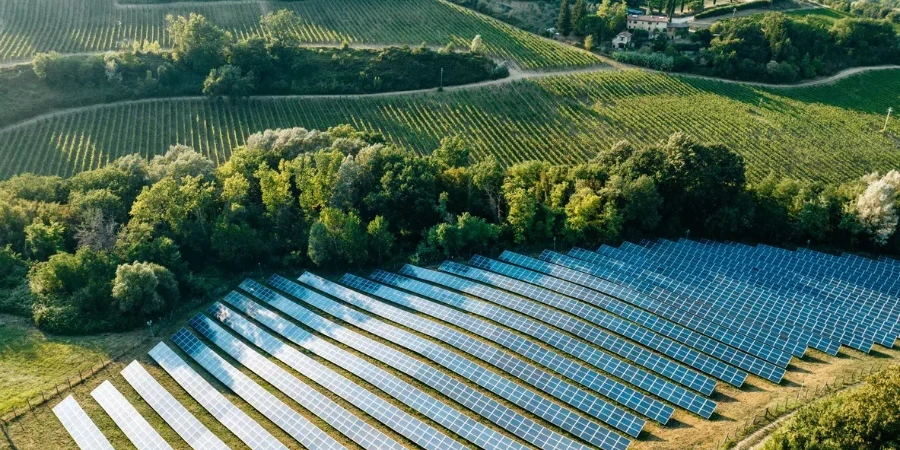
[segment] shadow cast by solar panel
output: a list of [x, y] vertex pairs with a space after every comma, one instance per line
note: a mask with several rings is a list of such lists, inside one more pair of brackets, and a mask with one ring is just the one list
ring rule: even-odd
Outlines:
[[815, 364], [826, 364], [828, 363], [824, 360], [811, 355], [808, 351], [801, 359], [804, 362]]
[[740, 388], [741, 391], [746, 392], [764, 392], [767, 390], [749, 380]]
[[813, 372], [793, 364], [790, 364], [786, 369], [787, 372], [794, 373], [799, 373], [808, 374]]
[[804, 386], [800, 384], [792, 381], [788, 379], [784, 379], [780, 385], [780, 387], [792, 387], [797, 388], [802, 387]]
[[733, 403], [738, 401], [737, 399], [731, 396], [727, 395], [720, 391], [715, 391], [709, 398], [717, 403]]
[[893, 357], [889, 355], [878, 350], [873, 349], [868, 355], [872, 357], [878, 358], [881, 359], [890, 359]]

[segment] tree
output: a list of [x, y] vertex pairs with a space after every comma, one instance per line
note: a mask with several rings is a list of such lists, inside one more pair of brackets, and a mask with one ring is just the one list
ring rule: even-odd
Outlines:
[[589, 35], [585, 37], [584, 42], [584, 49], [588, 51], [592, 51], [594, 47], [594, 37], [593, 35]]
[[303, 29], [304, 25], [301, 19], [292, 11], [283, 9], [273, 13], [269, 13], [262, 17], [260, 21], [260, 25], [263, 30], [265, 35], [270, 41], [274, 41], [288, 47], [295, 47], [300, 44], [300, 40], [298, 31]]
[[439, 147], [432, 152], [432, 157], [437, 161], [440, 167], [444, 168], [463, 167], [468, 167], [470, 160], [470, 148], [463, 139], [457, 136], [447, 137], [442, 139]]
[[860, 221], [873, 236], [873, 241], [880, 245], [885, 245], [890, 237], [895, 233], [898, 223], [898, 213], [896, 205], [900, 197], [900, 172], [891, 170], [888, 174], [871, 182], [857, 200], [856, 208]]
[[367, 237], [369, 245], [369, 254], [374, 256], [375, 260], [380, 263], [389, 256], [394, 243], [395, 238], [390, 231], [388, 222], [381, 216], [376, 216], [367, 226]]
[[310, 229], [308, 249], [308, 255], [311, 261], [318, 266], [345, 267], [352, 265], [361, 265], [367, 261], [366, 246], [366, 232], [362, 227], [360, 217], [353, 211], [346, 213], [334, 208], [324, 208], [321, 213], [319, 218]]
[[81, 221], [78, 226], [75, 236], [79, 247], [86, 247], [96, 251], [107, 250], [112, 249], [116, 242], [119, 225], [114, 219], [106, 217], [102, 209], [92, 209], [83, 213]]
[[561, 2], [559, 15], [557, 21], [557, 32], [563, 36], [567, 36], [571, 33], [572, 29], [572, 16], [569, 4], [569, 0], [562, 0]]
[[483, 195], [487, 202], [489, 211], [495, 222], [498, 224], [503, 217], [502, 205], [503, 197], [502, 188], [505, 172], [499, 160], [493, 155], [492, 155], [476, 163], [471, 169], [473, 187]]
[[38, 261], [45, 261], [53, 255], [63, 250], [65, 245], [65, 228], [61, 223], [51, 221], [48, 225], [40, 221], [36, 221], [25, 228], [26, 243], [26, 254], [30, 259]]
[[136, 262], [129, 264], [122, 264], [117, 267], [115, 278], [112, 284], [112, 296], [120, 313], [130, 314], [142, 318], [154, 315], [160, 312], [168, 305], [173, 305], [179, 298], [178, 285], [172, 273], [164, 267], [153, 263]]
[[212, 69], [203, 84], [203, 94], [212, 97], [244, 97], [249, 95], [256, 90], [255, 79], [252, 72], [244, 76], [240, 67], [229, 65], [225, 65], [217, 69]]
[[447, 258], [463, 254], [486, 251], [495, 245], [499, 238], [500, 228], [466, 212], [458, 216], [450, 223], [442, 223], [434, 226], [427, 231], [424, 238], [420, 243], [414, 256], [414, 260], [419, 263], [427, 263], [442, 257]]
[[170, 177], [176, 180], [180, 180], [184, 177], [201, 177], [206, 180], [211, 178], [215, 165], [210, 159], [196, 151], [192, 148], [184, 145], [172, 145], [164, 155], [157, 155], [150, 162], [147, 168], [147, 175], [151, 181], [156, 182], [166, 177]]
[[205, 73], [213, 68], [221, 65], [225, 57], [225, 50], [232, 40], [232, 35], [210, 22], [202, 15], [192, 13], [187, 17], [170, 15], [166, 17], [168, 33], [173, 43], [172, 57], [175, 61], [186, 65], [199, 73]]
[[478, 54], [482, 54], [486, 51], [486, 47], [481, 36], [482, 35], [476, 35], [473, 39], [470, 45], [470, 52]]
[[586, 13], [586, 8], [584, 0], [576, 0], [571, 15], [570, 26], [570, 30], [577, 30], [580, 22]]

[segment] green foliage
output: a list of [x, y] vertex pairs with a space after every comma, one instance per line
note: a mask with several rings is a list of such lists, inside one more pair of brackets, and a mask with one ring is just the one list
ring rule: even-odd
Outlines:
[[308, 256], [313, 263], [321, 267], [326, 266], [330, 268], [342, 268], [354, 265], [359, 265], [367, 261], [367, 234], [358, 215], [352, 211], [346, 213], [334, 208], [325, 208], [321, 213], [319, 219], [310, 227]]
[[131, 264], [122, 264], [117, 267], [115, 278], [112, 284], [112, 296], [119, 311], [124, 314], [142, 317], [152, 316], [173, 305], [177, 302], [179, 297], [178, 284], [173, 275], [168, 269], [153, 263], [135, 262]]
[[765, 444], [764, 450], [849, 450], [890, 449], [900, 447], [900, 415], [896, 407], [900, 400], [900, 371], [896, 366], [880, 374], [872, 376], [864, 386], [840, 394], [802, 409], [784, 425], [777, 430]]
[[206, 19], [203, 15], [192, 13], [187, 17], [170, 15], [166, 17], [167, 31], [173, 45], [172, 57], [177, 62], [183, 63], [191, 67], [195, 72], [204, 72], [221, 65], [224, 60], [226, 47], [231, 43], [232, 39], [231, 33], [223, 30]]
[[665, 55], [661, 53], [649, 53], [627, 52], [615, 51], [612, 56], [614, 60], [624, 63], [649, 68], [660, 71], [669, 72], [674, 69], [674, 57]]
[[426, 231], [424, 238], [418, 247], [413, 260], [420, 264], [437, 261], [441, 258], [451, 258], [459, 256], [490, 251], [498, 242], [501, 230], [499, 226], [492, 224], [481, 218], [475, 217], [468, 213], [463, 213], [454, 219], [453, 223], [441, 223], [432, 227]]
[[395, 241], [395, 237], [391, 232], [388, 222], [381, 216], [377, 216], [367, 224], [367, 237], [369, 249], [369, 256], [373, 258], [374, 262], [381, 262], [390, 257]]
[[217, 69], [212, 69], [203, 84], [203, 94], [212, 97], [244, 97], [253, 93], [255, 89], [255, 80], [252, 74], [243, 75], [240, 67], [229, 65], [225, 65]]
[[569, 0], [561, 0], [560, 11], [557, 20], [557, 32], [564, 36], [568, 36], [572, 31], [572, 13], [570, 7]]
[[36, 221], [25, 228], [25, 247], [27, 258], [37, 261], [45, 261], [51, 256], [63, 250], [65, 246], [65, 228], [62, 224], [55, 222], [50, 222], [48, 225], [40, 221]]
[[303, 21], [298, 17], [294, 11], [282, 9], [274, 13], [268, 13], [260, 20], [260, 25], [265, 34], [266, 38], [271, 42], [290, 47], [294, 47], [300, 44], [300, 37], [298, 31], [304, 28]]

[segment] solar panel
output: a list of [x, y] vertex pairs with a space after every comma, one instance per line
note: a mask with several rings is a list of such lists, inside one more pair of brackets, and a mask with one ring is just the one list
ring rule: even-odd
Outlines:
[[711, 358], [706, 355], [652, 331], [612, 315], [592, 306], [558, 294], [547, 289], [523, 283], [514, 279], [476, 268], [446, 261], [440, 266], [441, 270], [502, 288], [568, 312], [649, 347], [723, 381], [738, 387], [744, 384], [747, 376], [745, 372]]
[[[533, 342], [490, 323], [390, 287], [348, 274], [340, 280], [346, 285], [377, 296], [452, 324], [507, 348], [517, 354], [536, 362], [652, 419], [664, 424], [670, 419], [674, 409], [617, 381], [609, 378], [583, 365], [568, 359]], [[586, 393], [578, 398], [583, 402], [575, 406], [604, 422], [610, 414], [625, 417], [632, 421], [643, 421], [629, 413], [611, 405], [591, 394]], [[587, 409], [591, 405], [595, 406], [591, 409]]]
[[[423, 448], [436, 450], [463, 449], [464, 446], [343, 376], [277, 339], [243, 317], [233, 313], [220, 303], [216, 303], [207, 311], [253, 344], [279, 359], [293, 369], [316, 382]], [[351, 414], [322, 395], [311, 395], [304, 406], [364, 447], [377, 449], [403, 447], [356, 416]], [[228, 297], [234, 304], [249, 308], [248, 299], [232, 291]], [[273, 317], [266, 324], [276, 328], [284, 328], [287, 322]], [[292, 377], [285, 373], [283, 378]], [[272, 367], [272, 373], [278, 367]]]
[[[422, 355], [429, 359], [510, 401], [561, 427], [572, 422], [573, 415], [559, 405], [551, 403], [534, 393], [439, 345], [347, 307], [283, 278], [273, 277], [268, 281], [283, 291], [340, 319]], [[474, 411], [484, 411], [481, 415], [527, 441], [539, 447], [583, 448], [580, 444], [487, 398], [477, 400], [480, 396], [463, 384], [456, 382], [455, 386], [466, 387], [465, 396], [457, 398], [455, 394], [450, 396]], [[603, 448], [627, 446], [628, 440], [601, 426], [589, 426], [578, 433], [587, 441]], [[454, 379], [437, 370], [419, 379], [442, 392], [441, 382]], [[491, 411], [485, 411], [482, 404], [486, 400], [490, 402]], [[314, 275], [305, 274], [303, 278], [316, 282]], [[405, 363], [408, 361], [400, 360], [393, 362]], [[584, 431], [589, 430], [594, 434], [589, 434]], [[341, 289], [347, 289], [337, 285]]]
[[[369, 449], [402, 449], [401, 445], [383, 433], [349, 412], [318, 391], [310, 387], [289, 373], [232, 336], [208, 317], [197, 315], [189, 322], [199, 332], [217, 344], [220, 348], [245, 367], [249, 369], [290, 398], [363, 447]], [[254, 343], [259, 343], [265, 351], [272, 350], [272, 354], [278, 356], [289, 352], [289, 347], [266, 334], [257, 337], [250, 335]], [[309, 441], [303, 442], [307, 447], [320, 445], [324, 442], [331, 445], [329, 436], [310, 423], [304, 423]], [[211, 307], [219, 319], [234, 323], [239, 320], [220, 304], [217, 303]], [[372, 401], [371, 393], [366, 400]], [[309, 362], [310, 358], [304, 358], [304, 362]]]
[[243, 399], [298, 442], [309, 448], [332, 449], [343, 449], [344, 447], [326, 435], [302, 416], [226, 361], [204, 344], [195, 336], [185, 329], [182, 329], [173, 336], [172, 340], [217, 379]]
[[569, 332], [610, 352], [702, 393], [708, 395], [713, 392], [716, 382], [709, 377], [631, 343], [578, 318], [565, 314], [528, 299], [442, 272], [406, 265], [401, 269], [401, 273], [460, 291], [521, 313]]
[[585, 302], [631, 321], [728, 363], [777, 383], [783, 378], [785, 370], [708, 338], [704, 336], [654, 315], [579, 285], [504, 263], [478, 256], [474, 256], [470, 261], [471, 265], [489, 270], [554, 291]]
[[92, 391], [91, 395], [123, 432], [138, 450], [171, 450], [172, 448], [113, 385], [107, 380]]
[[137, 361], [133, 361], [121, 373], [126, 380], [141, 396], [166, 422], [192, 448], [197, 450], [214, 449], [225, 450], [229, 448], [180, 403], [141, 366]]
[[722, 292], [726, 295], [704, 293], [705, 285], [688, 285], [639, 268], [629, 267], [622, 264], [611, 264], [606, 257], [595, 252], [577, 248], [570, 250], [569, 255], [593, 264], [602, 266], [629, 276], [635, 276], [652, 282], [662, 287], [692, 299], [700, 300], [713, 304], [735, 316], [758, 323], [766, 324], [773, 329], [801, 342], [805, 341], [812, 347], [833, 355], [837, 353], [840, 344], [831, 340], [786, 323], [778, 317], [778, 312], [772, 310], [773, 305], [758, 303], [741, 306], [729, 301], [730, 292]]
[[[726, 295], [734, 302], [754, 301], [761, 305], [763, 310], [771, 314], [776, 314], [779, 319], [788, 323], [848, 345], [861, 351], [867, 352], [871, 350], [872, 340], [857, 336], [858, 331], [853, 324], [847, 323], [842, 326], [840, 322], [823, 311], [812, 309], [793, 299], [788, 299], [773, 295], [769, 292], [754, 287], [736, 280], [721, 276], [714, 279], [706, 278], [694, 274], [695, 270], [691, 268], [688, 272], [679, 272], [675, 269], [665, 271], [664, 275], [671, 276], [681, 281], [715, 291], [715, 295]], [[625, 258], [619, 261], [625, 264], [640, 267], [640, 263], [631, 262], [629, 258], [620, 251], [610, 247], [604, 247], [601, 254], [614, 258]]]
[[[587, 393], [537, 367], [532, 365], [509, 353], [498, 349], [436, 322], [411, 314], [306, 272], [300, 279], [304, 283], [363, 309], [442, 341], [518, 378], [523, 381], [556, 397], [569, 404], [579, 404]], [[514, 383], [508, 388], [517, 393], [512, 397], [535, 414], [584, 439], [593, 438], [605, 429], [596, 422], [579, 415], [567, 407], [555, 403], [520, 385]], [[634, 422], [632, 414], [625, 415], [623, 410], [611, 410], [608, 423], [621, 430], [626, 429], [629, 434], [635, 437], [644, 421]], [[455, 354], [439, 349], [440, 354], [454, 357], [457, 362], [444, 366], [465, 376], [484, 371], [483, 367]], [[523, 403], [520, 399], [528, 393], [532, 395], [529, 401]], [[489, 376], [499, 378], [496, 374], [487, 372]], [[423, 355], [433, 358], [428, 352]], [[496, 390], [496, 383], [492, 383]]]
[[765, 324], [754, 322], [741, 315], [730, 313], [712, 303], [692, 299], [633, 276], [573, 257], [546, 250], [539, 256], [542, 260], [587, 273], [620, 285], [676, 308], [723, 326], [743, 335], [801, 358], [805, 353], [809, 339], [800, 340], [786, 336], [781, 336], [779, 332], [770, 328]]
[[81, 450], [115, 450], [107, 439], [84, 411], [71, 394], [53, 408], [53, 412], [76, 443]]
[[[417, 281], [382, 271], [376, 271], [371, 278], [389, 285], [396, 286], [461, 309], [471, 311], [535, 338], [624, 380], [700, 415], [708, 418], [715, 409], [715, 403], [683, 388], [608, 355], [538, 322], [480, 301], [470, 299], [464, 296]], [[475, 333], [477, 328], [464, 326], [465, 322], [455, 324]], [[606, 378], [599, 374], [593, 375], [596, 379]], [[506, 332], [501, 330], [495, 332], [499, 334]], [[597, 373], [592, 370], [588, 374]]]
[[633, 290], [584, 273], [551, 263], [505, 251], [498, 259], [586, 287], [623, 301], [705, 335], [711, 338], [783, 367], [787, 367], [792, 355], [775, 349], [682, 310], [647, 297]]
[[159, 343], [148, 354], [184, 389], [216, 419], [250, 448], [256, 450], [284, 450], [288, 448], [282, 444], [260, 425], [229, 401], [164, 343]]

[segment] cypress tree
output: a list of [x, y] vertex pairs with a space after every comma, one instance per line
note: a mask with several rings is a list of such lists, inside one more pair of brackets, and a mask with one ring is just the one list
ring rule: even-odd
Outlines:
[[577, 33], [578, 27], [580, 20], [584, 17], [586, 9], [584, 0], [576, 0], [573, 8], [571, 20], [571, 29]]
[[571, 32], [571, 24], [572, 20], [571, 13], [568, 0], [562, 0], [561, 3], [560, 11], [557, 23], [557, 31], [563, 36], [568, 36]]

